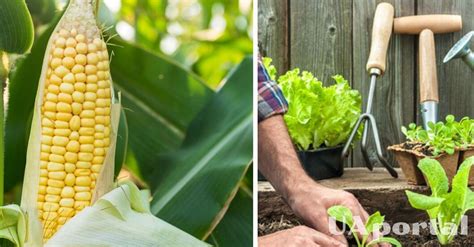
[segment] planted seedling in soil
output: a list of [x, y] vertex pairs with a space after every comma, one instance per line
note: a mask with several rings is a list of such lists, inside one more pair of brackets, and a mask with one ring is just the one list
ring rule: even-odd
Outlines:
[[[399, 241], [393, 238], [380, 236], [374, 236], [378, 238], [376, 238], [367, 243], [369, 236], [374, 233], [378, 233], [378, 232], [383, 225], [384, 217], [378, 211], [370, 216], [367, 220], [364, 225], [364, 229], [357, 229], [357, 223], [353, 217], [352, 212], [346, 207], [340, 205], [336, 205], [328, 209], [328, 214], [337, 221], [346, 224], [349, 228], [356, 242], [358, 247], [367, 247], [372, 246], [379, 243], [389, 243], [394, 246], [401, 247], [401, 245]], [[360, 232], [360, 236], [358, 235]], [[362, 237], [362, 239], [359, 238]]]
[[452, 180], [451, 191], [449, 191], [449, 184], [447, 176], [443, 168], [439, 162], [433, 159], [427, 158], [423, 159], [419, 162], [418, 166], [424, 175], [429, 185], [432, 192], [430, 196], [420, 194], [407, 190], [406, 193], [409, 201], [412, 207], [418, 209], [427, 211], [430, 221], [440, 243], [444, 245], [451, 243], [458, 232], [458, 228], [462, 218], [467, 211], [474, 208], [474, 194], [468, 186], [468, 182], [470, 169], [474, 162], [474, 156], [464, 161], [461, 165], [458, 171]]

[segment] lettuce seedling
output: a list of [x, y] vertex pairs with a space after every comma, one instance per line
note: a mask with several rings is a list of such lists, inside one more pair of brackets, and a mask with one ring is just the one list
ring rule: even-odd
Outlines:
[[439, 162], [433, 159], [425, 158], [419, 162], [418, 166], [425, 176], [432, 192], [430, 196], [420, 194], [407, 190], [406, 194], [410, 203], [413, 208], [426, 211], [429, 215], [430, 221], [440, 243], [444, 245], [451, 243], [457, 233], [460, 222], [465, 213], [469, 210], [474, 208], [474, 194], [468, 186], [469, 175], [471, 166], [474, 164], [474, 156], [465, 160], [461, 165], [457, 173], [452, 180], [451, 191], [449, 191], [449, 183], [445, 171]]
[[451, 155], [455, 152], [456, 143], [454, 138], [456, 133], [453, 127], [449, 125], [445, 124], [441, 122], [436, 123], [428, 122], [429, 129], [427, 130], [428, 136], [428, 140], [427, 144], [433, 148], [433, 155], [436, 156], [444, 152]]
[[403, 126], [401, 129], [403, 133], [409, 141], [416, 142], [420, 143], [430, 148], [434, 157], [442, 153], [453, 154], [457, 148], [461, 146], [461, 132], [466, 131], [462, 128], [468, 124], [461, 125], [455, 121], [454, 115], [449, 115], [445, 118], [445, 122], [436, 122], [438, 123], [429, 122], [428, 125], [429, 128], [426, 130], [421, 127], [413, 123], [409, 124], [408, 128]]
[[469, 118], [470, 117], [463, 117], [459, 123], [454, 124], [454, 127], [456, 131], [458, 136], [458, 140], [457, 141], [459, 146], [464, 149], [469, 147], [473, 145], [474, 143], [474, 120]]
[[401, 130], [408, 140], [414, 142], [419, 142], [424, 143], [428, 141], [428, 135], [426, 131], [420, 126], [418, 126], [414, 123], [410, 123], [408, 126], [408, 128], [404, 126], [401, 127]]
[[[378, 211], [370, 216], [365, 223], [364, 228], [366, 229], [356, 229], [356, 222], [355, 222], [351, 211], [347, 207], [339, 205], [335, 205], [328, 209], [328, 214], [337, 221], [345, 224], [349, 227], [352, 234], [356, 242], [358, 247], [368, 247], [380, 243], [389, 243], [398, 247], [402, 247], [399, 241], [393, 238], [381, 236], [367, 243], [368, 237], [373, 233], [378, 232], [383, 225], [384, 217]], [[360, 239], [357, 233], [361, 233], [362, 240]]]

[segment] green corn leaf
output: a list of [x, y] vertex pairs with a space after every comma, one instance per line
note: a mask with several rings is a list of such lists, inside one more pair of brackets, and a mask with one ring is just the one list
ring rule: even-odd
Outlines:
[[[152, 175], [153, 179], [148, 181], [153, 192], [153, 198], [151, 209], [154, 214], [172, 224], [201, 239], [206, 239], [222, 218], [222, 215], [227, 209], [238, 190], [252, 159], [252, 58], [246, 58], [233, 72], [229, 77], [225, 85], [196, 117], [188, 129], [188, 133], [182, 147], [177, 151], [169, 154], [156, 161], [155, 170]], [[246, 234], [237, 232], [234, 234]]]
[[4, 51], [8, 53], [14, 53], [21, 54], [29, 51], [33, 43], [34, 37], [34, 29], [32, 19], [24, 0], [2, 0], [0, 3], [0, 51]]
[[205, 86], [201, 80], [193, 74], [163, 55], [154, 54], [135, 45], [117, 38], [110, 40], [109, 52], [114, 54], [111, 63], [111, 72], [115, 90], [121, 93], [123, 106], [126, 114], [129, 134], [128, 147], [132, 150], [144, 179], [152, 181], [156, 179], [152, 174], [157, 165], [160, 154], [167, 153], [177, 149], [184, 139], [188, 127], [191, 121], [207, 102], [214, 92]]
[[253, 228], [253, 219], [252, 195], [251, 191], [241, 188], [234, 199], [233, 199], [228, 211], [212, 233], [208, 238], [207, 241], [214, 246], [252, 246], [253, 240], [252, 231], [248, 230]]
[[[42, 66], [41, 66], [48, 41], [56, 25], [64, 12], [60, 12], [36, 42], [30, 53], [24, 58], [19, 60], [9, 76], [9, 88], [8, 86], [9, 100], [8, 107], [6, 112], [5, 129], [5, 190], [8, 191], [22, 181], [26, 159], [26, 153], [28, 138], [30, 131], [33, 107]], [[12, 2], [10, 0], [1, 2]]]
[[121, 110], [118, 130], [116, 147], [115, 156], [115, 175], [116, 177], [119, 173], [125, 161], [127, 152], [128, 138], [128, 126], [125, 112], [123, 108]]

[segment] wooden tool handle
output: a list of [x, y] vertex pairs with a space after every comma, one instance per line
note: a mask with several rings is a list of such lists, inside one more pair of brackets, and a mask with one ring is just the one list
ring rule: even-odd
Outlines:
[[370, 52], [366, 68], [368, 72], [369, 71], [374, 68], [376, 68], [380, 70], [383, 75], [385, 70], [386, 56], [389, 42], [392, 31], [393, 19], [394, 13], [394, 9], [392, 5], [388, 3], [381, 3], [377, 5], [373, 22], [372, 32], [372, 36]]
[[416, 16], [410, 16], [395, 18], [394, 21], [394, 33], [401, 34], [419, 34], [422, 30], [426, 29], [430, 29], [434, 33], [446, 33], [460, 31], [462, 28], [462, 19], [460, 15], [420, 15]]
[[421, 32], [419, 38], [419, 72], [420, 94], [420, 103], [427, 101], [433, 101], [438, 102], [439, 99], [438, 94], [437, 69], [436, 68], [436, 56], [435, 49], [434, 34], [430, 29], [426, 29]]

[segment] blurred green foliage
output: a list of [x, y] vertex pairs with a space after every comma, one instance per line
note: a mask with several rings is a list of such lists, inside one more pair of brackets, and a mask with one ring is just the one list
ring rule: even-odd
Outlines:
[[[244, 56], [252, 54], [252, 11], [253, 5], [252, 0], [188, 0], [184, 1], [172, 0], [122, 0], [120, 8], [114, 15], [119, 21], [116, 30], [125, 39], [130, 38], [143, 48], [169, 55], [177, 61], [200, 76], [213, 88], [217, 88], [225, 75], [242, 60]], [[133, 29], [133, 34], [122, 34]], [[110, 6], [106, 0], [105, 5]]]
[[[168, 55], [176, 61], [201, 77], [212, 88], [216, 89], [230, 70], [239, 64], [244, 57], [253, 53], [252, 37], [253, 13], [253, 0], [100, 0], [99, 17], [104, 29], [113, 34], [117, 34], [123, 39], [134, 42], [141, 47], [151, 51]], [[67, 0], [26, 0], [35, 22], [37, 34], [44, 30], [42, 24], [47, 24], [57, 10], [56, 6], [65, 4]]]

